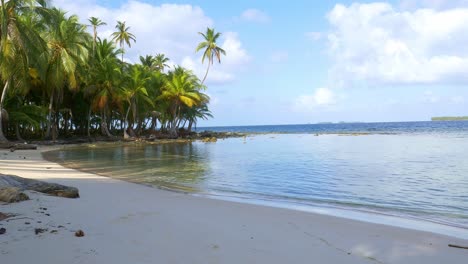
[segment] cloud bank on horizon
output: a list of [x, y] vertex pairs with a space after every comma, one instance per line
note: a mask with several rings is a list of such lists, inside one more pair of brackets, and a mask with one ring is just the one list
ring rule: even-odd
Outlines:
[[[205, 31], [206, 27], [224, 27], [220, 46], [227, 51], [227, 56], [222, 59], [222, 63], [211, 68], [207, 81], [210, 91], [214, 115], [224, 120], [232, 120], [232, 125], [254, 123], [307, 123], [312, 115], [316, 121], [341, 120], [357, 120], [356, 116], [361, 116], [368, 120], [376, 120], [371, 112], [387, 115], [389, 120], [422, 119], [427, 115], [468, 112], [466, 105], [468, 78], [468, 7], [468, 0], [407, 0], [384, 2], [334, 4], [324, 13], [314, 15], [325, 24], [318, 30], [314, 28], [306, 29], [299, 35], [286, 35], [290, 32], [281, 29], [284, 22], [270, 5], [276, 5], [272, 2], [262, 7], [243, 7], [224, 21], [209, 15], [204, 5], [188, 4], [155, 4], [148, 1], [128, 0], [116, 5], [103, 4], [96, 0], [55, 0], [53, 4], [78, 15], [84, 24], [91, 15], [98, 17], [109, 25], [99, 28], [100, 37], [109, 37], [117, 20], [125, 21], [138, 40], [126, 54], [126, 61], [137, 62], [140, 55], [166, 54], [173, 64], [179, 64], [194, 71], [201, 78], [204, 74], [207, 66], [201, 64], [201, 54], [195, 54], [195, 48], [202, 38], [196, 33]], [[261, 93], [268, 89], [274, 95], [285, 89], [279, 75], [264, 69], [278, 67], [286, 72], [296, 68], [296, 62], [317, 69], [327, 67], [325, 74], [312, 82], [299, 83], [287, 82], [288, 94], [260, 100]], [[261, 31], [256, 38], [249, 31], [256, 27], [274, 28], [273, 33], [314, 45], [321, 49], [312, 51], [312, 56], [319, 57], [325, 53], [326, 62], [321, 64], [307, 57], [296, 55], [304, 52], [292, 46], [278, 44], [266, 37], [262, 43]], [[239, 118], [232, 115], [233, 109], [241, 113], [246, 110], [246, 102], [250, 111], [257, 111], [262, 122], [246, 119], [249, 115], [240, 113]], [[414, 116], [390, 115], [396, 105], [403, 109], [420, 108]], [[379, 95], [361, 91], [363, 87], [383, 90]], [[266, 108], [271, 112], [281, 108], [275, 116], [262, 115]], [[290, 20], [301, 19], [300, 13], [290, 14]], [[389, 97], [378, 102], [370, 96]], [[276, 7], [281, 15], [288, 12], [281, 7]], [[307, 69], [296, 74], [307, 75]], [[296, 113], [295, 119], [291, 119], [290, 112]], [[256, 44], [265, 46], [256, 49]], [[216, 121], [208, 124], [219, 125]]]

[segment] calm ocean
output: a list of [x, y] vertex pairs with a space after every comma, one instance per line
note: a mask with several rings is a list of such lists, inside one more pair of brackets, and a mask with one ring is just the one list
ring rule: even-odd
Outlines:
[[[404, 123], [371, 123], [228, 127], [209, 128], [209, 130], [260, 133], [242, 138], [231, 138], [212, 143], [195, 142], [147, 145], [139, 144], [112, 144], [92, 145], [63, 149], [45, 154], [47, 158], [58, 160], [68, 166], [124, 180], [156, 186], [187, 189], [198, 194], [250, 202], [263, 203], [298, 209], [317, 208], [325, 213], [333, 209], [342, 210], [340, 215], [362, 212], [455, 227], [461, 232], [468, 232], [468, 140], [468, 122], [408, 122]], [[371, 133], [364, 135], [345, 135], [341, 133]]]

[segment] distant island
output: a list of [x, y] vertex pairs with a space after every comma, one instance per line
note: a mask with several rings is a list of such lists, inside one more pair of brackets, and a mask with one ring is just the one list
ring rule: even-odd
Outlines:
[[468, 116], [452, 116], [454, 117], [448, 116], [444, 116], [446, 117], [432, 117], [431, 120], [434, 121], [468, 121]]

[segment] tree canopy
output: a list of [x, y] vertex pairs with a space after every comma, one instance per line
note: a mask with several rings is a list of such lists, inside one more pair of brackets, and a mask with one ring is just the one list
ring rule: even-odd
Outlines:
[[[125, 22], [118, 21], [111, 39], [100, 38], [97, 29], [107, 23], [94, 16], [88, 19], [89, 25], [81, 24], [76, 16], [57, 8], [47, 6], [48, 1], [36, 0], [0, 0], [0, 137], [0, 141], [32, 139], [51, 139], [86, 136], [127, 137], [158, 135], [169, 135], [176, 138], [183, 131], [189, 132], [198, 120], [212, 117], [208, 107], [209, 99], [202, 81], [192, 72], [179, 66], [169, 67], [169, 58], [164, 54], [156, 52], [152, 55], [141, 55], [139, 63], [132, 64], [124, 62], [125, 46], [131, 47], [131, 43], [137, 39]], [[214, 58], [220, 59], [220, 55], [226, 53], [214, 44], [221, 34], [210, 30], [205, 35], [207, 43], [198, 47], [206, 49], [203, 58], [212, 63]]]

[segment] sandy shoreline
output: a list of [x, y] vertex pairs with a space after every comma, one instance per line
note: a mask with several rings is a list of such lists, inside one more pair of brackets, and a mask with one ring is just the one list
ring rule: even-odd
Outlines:
[[[12, 152], [0, 150], [0, 173], [45, 180], [77, 187], [81, 195], [80, 199], [66, 199], [30, 193], [32, 200], [16, 204], [0, 205], [0, 212], [17, 214], [8, 221], [0, 221], [0, 227], [6, 228], [6, 234], [0, 236], [0, 263], [228, 263], [454, 263], [466, 263], [468, 250], [449, 248], [448, 244], [468, 245], [468, 241], [431, 233], [292, 210], [218, 200], [166, 191], [77, 171], [43, 160], [40, 151], [20, 151]], [[81, 228], [86, 234], [81, 238], [75, 237], [73, 232]], [[46, 232], [36, 235], [34, 228], [45, 228]]]

